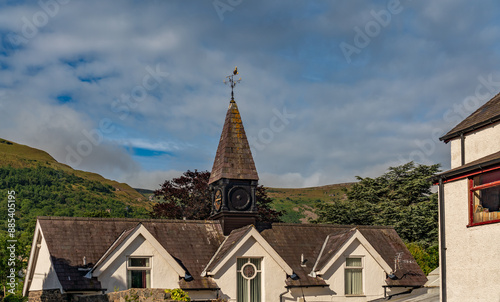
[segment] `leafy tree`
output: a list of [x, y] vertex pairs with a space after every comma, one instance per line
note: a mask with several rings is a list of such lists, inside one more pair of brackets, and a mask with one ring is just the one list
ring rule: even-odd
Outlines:
[[[212, 206], [211, 203], [211, 196], [208, 183], [210, 176], [210, 171], [192, 171], [188, 170], [180, 177], [165, 181], [159, 190], [154, 193], [156, 197], [161, 197], [163, 201], [154, 205], [153, 209], [150, 215], [153, 218], [184, 219], [201, 220], [208, 219], [211, 213]], [[277, 211], [271, 208], [272, 199], [267, 196], [266, 189], [262, 186], [258, 186], [256, 192], [256, 199], [258, 211], [257, 221], [273, 222], [277, 222], [281, 221], [282, 211]]]
[[434, 245], [426, 249], [422, 245], [415, 243], [410, 243], [406, 245], [408, 249], [413, 256], [417, 263], [421, 268], [427, 276], [433, 270], [439, 266], [439, 245]]
[[353, 185], [350, 190], [346, 190], [347, 200], [338, 200], [332, 204], [320, 204], [317, 213], [320, 217], [312, 222], [321, 223], [351, 224], [364, 225], [393, 225], [401, 238], [407, 242], [419, 242], [427, 246], [437, 242], [437, 210], [437, 194], [431, 192], [431, 182], [429, 178], [439, 171], [439, 164], [428, 166], [415, 164], [411, 162], [397, 167], [390, 167], [386, 173], [376, 178], [366, 178], [356, 177], [360, 181]]
[[210, 176], [210, 172], [206, 171], [192, 171], [188, 170], [181, 176], [171, 180], [167, 180], [162, 184], [161, 189], [154, 191], [155, 197], [162, 197], [164, 201], [154, 205], [151, 217], [155, 218], [186, 219], [202, 220], [210, 216], [211, 210], [211, 196], [209, 190], [208, 183]]
[[312, 222], [317, 223], [326, 223], [360, 225], [388, 225], [393, 226], [403, 241], [409, 244], [410, 250], [426, 273], [438, 266], [434, 249], [438, 238], [438, 209], [437, 194], [431, 192], [431, 184], [430, 177], [439, 172], [440, 165], [417, 165], [411, 162], [397, 167], [390, 167], [386, 173], [376, 178], [366, 178], [356, 177], [360, 181], [353, 185], [350, 190], [345, 191], [347, 200], [338, 200], [331, 204], [322, 204], [318, 206], [318, 218]]

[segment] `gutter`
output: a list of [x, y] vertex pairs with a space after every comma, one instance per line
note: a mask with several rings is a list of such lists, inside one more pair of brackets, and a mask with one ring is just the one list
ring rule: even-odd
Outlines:
[[422, 287], [420, 286], [413, 286], [409, 289], [405, 291], [398, 293], [387, 296], [387, 288], [394, 287], [410, 287], [408, 286], [383, 286], [384, 290], [384, 299], [386, 300], [390, 300], [392, 297], [400, 295], [409, 294], [415, 289], [420, 288]]
[[460, 136], [461, 142], [461, 164], [462, 166], [465, 165], [465, 137], [463, 131]]
[[439, 178], [439, 193], [438, 197], [439, 201], [439, 229], [440, 239], [439, 237], [440, 243], [440, 264], [441, 292], [441, 302], [447, 302], [446, 289], [446, 248], [445, 225], [445, 210], [444, 193], [444, 189], [443, 178]]
[[462, 134], [466, 134], [473, 131], [478, 130], [478, 129], [500, 121], [500, 115], [498, 115], [494, 117], [482, 122], [468, 127], [459, 131], [455, 132], [442, 136], [442, 137], [438, 139], [447, 143], [452, 139]]
[[436, 175], [429, 179], [435, 184], [439, 184], [439, 181], [442, 180], [446, 183], [452, 181], [482, 173], [492, 170], [499, 169], [497, 167], [490, 169], [484, 169], [487, 167], [495, 166], [500, 164], [500, 157], [489, 161], [478, 164], [472, 165], [462, 168], [457, 168], [453, 170]]

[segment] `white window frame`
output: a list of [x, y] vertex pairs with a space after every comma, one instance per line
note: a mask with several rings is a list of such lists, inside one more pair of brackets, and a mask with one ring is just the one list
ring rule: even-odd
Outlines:
[[[363, 255], [345, 255], [344, 268], [344, 292], [345, 296], [365, 296], [365, 281], [364, 283], [365, 277], [365, 260]], [[348, 270], [361, 270], [361, 293], [347, 293], [346, 286], [347, 275], [346, 275]], [[347, 260], [349, 259], [360, 259], [361, 261], [361, 266], [347, 266]]]
[[[149, 271], [149, 278], [146, 282], [146, 288], [152, 288], [152, 265], [153, 257], [150, 255], [135, 255], [133, 256], [127, 256], [126, 263], [126, 274], [127, 288], [129, 289], [133, 287], [131, 287], [132, 281], [129, 272], [132, 271]], [[148, 259], [148, 266], [130, 266], [130, 263], [131, 259]], [[147, 285], [147, 284], [149, 280], [149, 287]]]
[[[236, 273], [237, 271], [237, 278], [241, 275], [245, 281], [247, 285], [246, 285], [248, 289], [248, 294], [247, 301], [252, 301], [251, 298], [251, 290], [250, 292], [251, 284], [252, 280], [260, 273], [260, 285], [259, 292], [260, 296], [258, 300], [259, 301], [264, 301], [262, 300], [263, 290], [263, 258], [261, 257], [239, 257], [238, 260], [242, 259], [246, 259], [246, 262], [242, 265], [241, 270], [237, 268]], [[248, 278], [242, 273], [242, 269], [248, 265], [252, 265], [255, 270], [255, 274], [252, 278]], [[260, 269], [256, 269], [258, 268], [251, 262], [251, 258], [253, 260], [259, 260], [260, 262]], [[239, 295], [239, 289], [237, 285], [237, 295]]]

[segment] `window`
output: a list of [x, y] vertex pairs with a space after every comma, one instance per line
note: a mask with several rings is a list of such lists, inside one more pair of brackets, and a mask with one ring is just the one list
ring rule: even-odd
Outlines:
[[238, 302], [261, 302], [261, 258], [238, 258], [237, 261], [237, 282]]
[[488, 172], [477, 175], [469, 179], [470, 197], [470, 225], [476, 225], [500, 221], [500, 170], [496, 170], [494, 171]]
[[362, 295], [363, 291], [362, 268], [363, 270], [362, 262], [362, 258], [346, 258], [345, 273], [345, 295]]
[[129, 257], [127, 263], [127, 276], [128, 288], [150, 288], [151, 286], [150, 282], [151, 276], [150, 278], [151, 266], [151, 261], [150, 257]]

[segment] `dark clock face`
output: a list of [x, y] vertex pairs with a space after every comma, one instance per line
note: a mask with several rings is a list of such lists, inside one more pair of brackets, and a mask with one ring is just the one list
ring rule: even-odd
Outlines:
[[214, 202], [214, 206], [216, 211], [220, 211], [222, 204], [222, 193], [220, 189], [218, 189], [215, 194]]
[[240, 187], [235, 187], [237, 188], [232, 189], [230, 198], [231, 204], [235, 209], [242, 210], [246, 209], [250, 203], [250, 194], [245, 189]]

